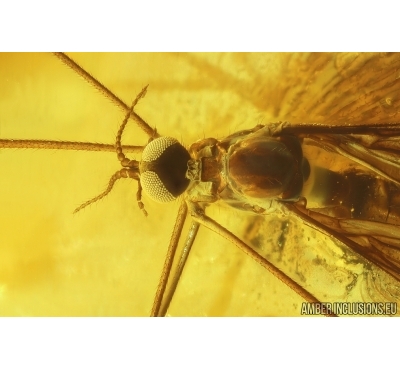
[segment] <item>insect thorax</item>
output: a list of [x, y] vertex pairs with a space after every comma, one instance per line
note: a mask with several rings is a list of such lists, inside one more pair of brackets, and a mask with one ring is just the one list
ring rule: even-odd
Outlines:
[[192, 158], [189, 162], [187, 176], [191, 181], [187, 193], [190, 200], [194, 202], [212, 202], [221, 199], [232, 206], [244, 210], [259, 213], [269, 213], [274, 211], [277, 206], [276, 201], [298, 201], [305, 180], [309, 174], [308, 161], [303, 158], [300, 142], [295, 136], [271, 137], [268, 130], [258, 125], [255, 129], [246, 131], [232, 135], [221, 141], [211, 138], [198, 141], [191, 146], [190, 153]]

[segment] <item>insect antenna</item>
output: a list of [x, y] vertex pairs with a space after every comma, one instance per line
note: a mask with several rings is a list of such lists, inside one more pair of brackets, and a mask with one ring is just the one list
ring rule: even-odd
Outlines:
[[121, 140], [123, 132], [132, 113], [134, 108], [137, 104], [141, 98], [142, 98], [146, 95], [147, 91], [148, 85], [146, 85], [137, 96], [132, 103], [131, 107], [130, 108], [125, 116], [123, 121], [117, 133], [115, 147], [117, 153], [117, 157], [123, 167], [129, 167], [130, 162], [137, 162], [131, 160], [125, 156], [122, 149]]
[[120, 170], [113, 174], [114, 175], [110, 178], [109, 183], [107, 187], [102, 193], [91, 199], [85, 202], [78, 207], [72, 213], [76, 213], [90, 205], [98, 201], [103, 198], [110, 193], [116, 181], [123, 177], [125, 177], [129, 177], [126, 175], [124, 176], [124, 174], [127, 170], [125, 168]]
[[116, 181], [122, 178], [131, 178], [138, 181], [137, 202], [139, 207], [147, 217], [147, 213], [141, 200], [142, 188], [140, 183], [139, 168], [139, 162], [135, 160], [131, 160], [124, 154], [121, 143], [122, 134], [132, 113], [134, 108], [140, 99], [144, 97], [147, 91], [148, 84], [141, 91], [134, 100], [131, 106], [126, 114], [122, 123], [117, 133], [115, 147], [118, 159], [124, 168], [121, 169], [112, 175], [109, 181], [107, 188], [102, 193], [91, 199], [85, 202], [75, 209], [73, 213], [76, 213], [103, 198], [109, 194], [113, 188]]

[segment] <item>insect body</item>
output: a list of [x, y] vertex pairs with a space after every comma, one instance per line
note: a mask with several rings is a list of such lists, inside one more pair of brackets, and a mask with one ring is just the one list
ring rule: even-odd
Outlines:
[[[15, 245], [28, 252], [19, 254], [31, 263], [25, 264], [18, 254], [16, 258], [2, 258], [2, 261], [17, 261], [9, 267], [3, 265], [3, 302], [9, 302], [8, 311], [2, 310], [4, 314], [15, 314], [14, 307], [20, 307], [21, 314], [39, 314], [36, 312], [46, 312], [50, 314], [77, 314], [94, 315], [103, 314], [122, 315], [135, 314], [148, 315], [156, 282], [164, 253], [165, 243], [169, 238], [177, 206], [177, 202], [163, 206], [151, 202], [145, 194], [143, 201], [149, 216], [146, 220], [135, 205], [134, 193], [128, 185], [118, 185], [128, 187], [123, 199], [113, 201], [113, 197], [118, 197], [119, 190], [112, 192], [108, 198], [73, 218], [74, 223], [78, 225], [86, 220], [94, 221], [96, 226], [88, 222], [73, 233], [73, 223], [65, 222], [66, 218], [51, 217], [57, 203], [67, 216], [81, 199], [85, 199], [98, 192], [98, 186], [114, 169], [115, 157], [111, 155], [108, 163], [105, 154], [100, 161], [97, 156], [89, 166], [80, 159], [70, 165], [68, 170], [62, 170], [63, 176], [55, 191], [47, 191], [41, 208], [46, 209], [48, 222], [40, 221], [45, 219], [45, 214], [32, 211], [32, 215], [22, 222], [22, 215], [29, 201], [29, 197], [24, 201], [25, 206], [13, 204], [12, 208], [21, 210], [18, 216], [13, 217], [13, 212], [9, 210], [3, 221], [12, 218], [20, 220], [25, 227], [28, 240], [40, 241], [34, 248], [31, 242], [21, 241], [22, 234], [13, 242], [14, 247], [6, 250], [16, 250]], [[268, 122], [282, 119], [294, 122], [333, 122], [339, 126], [345, 126], [346, 119], [355, 124], [369, 125], [373, 123], [398, 122], [396, 111], [397, 102], [395, 94], [397, 88], [389, 83], [392, 68], [395, 63], [392, 57], [379, 58], [373, 56], [364, 59], [364, 68], [356, 68], [357, 63], [340, 56], [335, 59], [335, 87], [328, 86], [314, 90], [310, 87], [307, 94], [317, 91], [316, 96], [326, 96], [323, 100], [308, 95], [300, 91], [299, 84], [293, 74], [285, 74], [288, 81], [281, 82], [286, 86], [291, 86], [289, 95], [283, 96], [278, 85], [272, 86], [266, 81], [257, 80], [257, 86], [266, 86], [260, 90], [255, 89], [254, 81], [246, 81], [245, 76], [238, 77], [237, 81], [241, 80], [240, 88], [228, 79], [222, 80], [218, 78], [208, 79], [207, 74], [210, 69], [200, 67], [197, 62], [203, 58], [190, 55], [184, 60], [191, 68], [187, 75], [194, 77], [192, 86], [198, 86], [205, 81], [214, 81], [212, 92], [216, 89], [217, 95], [210, 94], [210, 98], [205, 101], [198, 101], [201, 89], [185, 99], [189, 102], [186, 106], [179, 100], [166, 103], [155, 93], [153, 102], [153, 92], [162, 90], [163, 84], [157, 85], [150, 75], [145, 77], [134, 86], [129, 86], [129, 93], [124, 100], [128, 101], [132, 99], [132, 91], [139, 91], [143, 85], [149, 82], [153, 91], [146, 99], [146, 103], [137, 108], [146, 120], [157, 124], [159, 131], [186, 143], [198, 141], [200, 132], [205, 132], [207, 137], [214, 137], [217, 143], [227, 144], [228, 142], [217, 138], [225, 137], [229, 131], [240, 133], [227, 139], [232, 147], [236, 136], [238, 142], [244, 142], [246, 136], [254, 134], [250, 130], [240, 131], [240, 129], [252, 127], [261, 120]], [[363, 262], [362, 258], [351, 257], [352, 250], [343, 249], [334, 243], [329, 244], [331, 237], [319, 232], [320, 228], [313, 229], [307, 234], [303, 221], [296, 221], [301, 215], [289, 207], [303, 196], [293, 189], [290, 196], [281, 196], [284, 207], [285, 218], [273, 214], [259, 218], [268, 207], [256, 201], [248, 203], [242, 200], [240, 194], [246, 184], [241, 174], [230, 175], [225, 178], [231, 182], [225, 189], [230, 188], [236, 191], [216, 193], [237, 208], [225, 207], [223, 202], [215, 202], [215, 207], [206, 207], [206, 213], [240, 236], [272, 260], [303, 286], [310, 290], [316, 289], [315, 295], [319, 295], [321, 300], [345, 300], [350, 299], [379, 300], [383, 288], [376, 285], [385, 283], [380, 267], [372, 263], [373, 273], [368, 274], [369, 264]], [[281, 286], [275, 278], [270, 278], [263, 268], [242, 255], [240, 251], [233, 250], [229, 242], [224, 245], [222, 238], [201, 229], [173, 300], [171, 304], [169, 313], [179, 315], [186, 314], [199, 315], [203, 314], [214, 315], [253, 315], [280, 314], [276, 309], [285, 305], [291, 314], [299, 314], [299, 307], [304, 300], [285, 286]], [[92, 138], [92, 134], [101, 132], [111, 122], [120, 122], [121, 116], [111, 118], [107, 114], [98, 115], [104, 118], [80, 118], [71, 120], [75, 123], [75, 128], [72, 132], [71, 139], [77, 134], [83, 135], [85, 122], [96, 122], [96, 128], [90, 127], [87, 138], [82, 137], [77, 140], [88, 141], [107, 142], [110, 132], [107, 127], [104, 138]], [[9, 161], [17, 172], [13, 175], [2, 176], [4, 179], [14, 177], [23, 173], [25, 177], [29, 174], [30, 168], [21, 172], [22, 164], [29, 162], [32, 168], [35, 156], [40, 156], [39, 150], [33, 153], [25, 151], [29, 158], [20, 162], [16, 159], [25, 153], [18, 154], [13, 151]], [[63, 164], [68, 164], [67, 159], [61, 159], [61, 154], [53, 153], [49, 160], [55, 162], [54, 169], [50, 174], [44, 173], [48, 154], [44, 156], [36, 173], [40, 173], [42, 179], [51, 178], [58, 181], [55, 175]], [[58, 124], [60, 117], [65, 117], [65, 122], [71, 122], [66, 113], [61, 113], [59, 105], [54, 116], [48, 119], [41, 117], [41, 121], [57, 123], [57, 132], [48, 133], [49, 128], [35, 134], [38, 138], [51, 139], [60, 137]], [[49, 307], [43, 306], [41, 311], [37, 306], [33, 312], [29, 297], [25, 292], [33, 290], [25, 288], [29, 282], [34, 285], [41, 302], [52, 302], [52, 307], [60, 307], [50, 312]], [[29, 175], [31, 188], [21, 187], [18, 196], [8, 195], [7, 199], [22, 199], [25, 192], [29, 193], [32, 199], [32, 189], [41, 190], [49, 185], [34, 184], [34, 175]], [[311, 163], [317, 150], [316, 146], [303, 145], [307, 139], [303, 136], [307, 134], [304, 130], [298, 138], [304, 152], [303, 156]], [[383, 82], [380, 86], [368, 81], [365, 72], [369, 65], [373, 70], [382, 65], [382, 73], [378, 79]], [[221, 116], [208, 117], [199, 111], [198, 106], [211, 107], [214, 100], [221, 102], [216, 110]], [[224, 106], [224, 90], [227, 86], [235, 91], [232, 95], [241, 96], [240, 100], [233, 99], [229, 106]], [[306, 182], [306, 165], [302, 162], [290, 176]], [[356, 77], [363, 83], [364, 89], [359, 89], [360, 93], [355, 92], [344, 94], [355, 83], [345, 82]], [[21, 133], [12, 133], [3, 123], [2, 130], [2, 137], [24, 137]], [[66, 185], [75, 191], [64, 192], [69, 201], [67, 205], [61, 202], [60, 190]], [[308, 260], [305, 250], [310, 251], [314, 244], [319, 251], [319, 256]], [[252, 71], [250, 58], [236, 62], [247, 71]], [[31, 233], [35, 230], [47, 230], [48, 242]], [[92, 174], [96, 174], [101, 162], [101, 167], [106, 167], [103, 179], [93, 179]], [[12, 271], [24, 271], [29, 278], [18, 280]], [[29, 139], [33, 137], [29, 130], [30, 126], [41, 128], [40, 124], [34, 123], [23, 129]], [[219, 184], [210, 186], [206, 184], [209, 188], [208, 193], [203, 190], [199, 194], [203, 196], [207, 194], [214, 195], [212, 186], [219, 188]], [[211, 205], [212, 199], [196, 199], [197, 204]], [[313, 55], [307, 62], [310, 69], [312, 64], [321, 66], [321, 59], [312, 61]], [[179, 126], [170, 124], [171, 117], [177, 117], [183, 123]], [[109, 85], [106, 78], [102, 78], [112, 90], [119, 91], [118, 83]], [[101, 107], [104, 103], [103, 97], [95, 94], [98, 101], [95, 106]], [[194, 107], [183, 120], [180, 112], [185, 112], [186, 107]], [[228, 129], [214, 123], [223, 121], [233, 125]], [[188, 193], [195, 199], [195, 188], [188, 184]], [[279, 187], [276, 183], [268, 189], [279, 195]], [[51, 268], [29, 268], [25, 266], [36, 266], [31, 262], [36, 260], [38, 266], [51, 266]], [[18, 123], [27, 121], [36, 114], [33, 110], [26, 119], [18, 119]], [[70, 112], [78, 109], [71, 109], [72, 98], [58, 100], [68, 102]], [[393, 283], [391, 293], [396, 298], [397, 283]], [[375, 277], [365, 285], [359, 283], [363, 277], [365, 281], [371, 277]], [[114, 204], [113, 209], [108, 211], [104, 210], [109, 202]], [[135, 138], [134, 142], [145, 143], [147, 138]], [[90, 64], [85, 62], [86, 55], [81, 55], [81, 63], [85, 66]], [[327, 272], [323, 277], [315, 278], [314, 273]], [[284, 101], [295, 102], [288, 108], [284, 108]], [[358, 296], [353, 294], [357, 288], [365, 289]], [[165, 64], [166, 68], [176, 64], [176, 57], [172, 57], [172, 64]], [[169, 91], [166, 95], [173, 98], [180, 95]], [[190, 273], [203, 269], [197, 278]], [[163, 112], [162, 118], [153, 115], [158, 110]], [[125, 214], [126, 218], [119, 221], [117, 214]], [[325, 57], [326, 66], [330, 65], [331, 57]], [[56, 70], [65, 68], [54, 61]], [[373, 91], [379, 91], [381, 95], [372, 98]], [[9, 235], [6, 242], [2, 241], [3, 246], [13, 239]], [[238, 179], [242, 181], [239, 186], [234, 187], [233, 180], [237, 184]], [[150, 267], [154, 263], [156, 272], [150, 272]], [[110, 242], [104, 235], [114, 235]], [[3, 208], [10, 202], [2, 199]], [[381, 99], [391, 97], [390, 104]], [[251, 188], [246, 195], [246, 199], [251, 197]], [[205, 124], [200, 127], [196, 124], [199, 120]], [[29, 102], [29, 99], [22, 99], [19, 95], [19, 101]], [[194, 131], [191, 135], [187, 134], [189, 127]], [[221, 66], [228, 63], [228, 58], [223, 60]], [[73, 172], [75, 175], [74, 180], [68, 180]], [[48, 281], [53, 282], [54, 288], [49, 287]], [[58, 196], [50, 201], [53, 192]], [[10, 291], [18, 298], [11, 299]], [[244, 212], [236, 208], [246, 209], [252, 212]], [[344, 286], [342, 290], [338, 289], [336, 284]], [[269, 90], [274, 91], [273, 95], [267, 95]], [[252, 86], [251, 90], [246, 88], [247, 83]], [[325, 288], [320, 288], [324, 278]], [[221, 164], [228, 163], [221, 157]], [[336, 166], [343, 165], [344, 158]], [[158, 223], [152, 224], [154, 219], [159, 219]], [[196, 289], [202, 289], [208, 293], [202, 293]], [[25, 112], [28, 106], [18, 111]], [[297, 136], [292, 131], [286, 134]], [[329, 117], [323, 110], [331, 112]], [[65, 80], [71, 80], [69, 73]], [[91, 109], [97, 116], [97, 109]], [[9, 229], [15, 229], [16, 222]], [[286, 304], [282, 297], [288, 297]], [[306, 269], [307, 263], [313, 268]], [[152, 73], [160, 68], [152, 68]], [[187, 86], [191, 86], [188, 76]], [[13, 127], [18, 127], [13, 119]], [[2, 156], [8, 155], [4, 149]], [[29, 226], [35, 221], [37, 226]], [[51, 290], [55, 289], [56, 293], [50, 294]], [[58, 96], [54, 93], [45, 96]], [[385, 63], [392, 59], [391, 65]], [[276, 113], [266, 115], [267, 111]], [[363, 107], [362, 113], [356, 113]], [[237, 303], [236, 309], [230, 309]], [[200, 72], [193, 75], [193, 70]], [[378, 114], [380, 108], [384, 113]], [[314, 176], [311, 170], [310, 179]], [[323, 94], [329, 90], [331, 94]], [[33, 93], [28, 97], [36, 97]], [[330, 100], [336, 102], [329, 105]], [[375, 295], [371, 298], [371, 290]], [[55, 302], [63, 302], [59, 306]], [[246, 306], [238, 303], [246, 302]], [[88, 87], [87, 94], [92, 90]], [[300, 99], [304, 104], [297, 103]], [[280, 138], [271, 134], [270, 137]], [[36, 102], [36, 107], [42, 106]], [[61, 290], [61, 285], [67, 288]], [[296, 211], [301, 212], [300, 206]], [[21, 281], [20, 286], [15, 282]], [[40, 275], [39, 271], [46, 272]], [[116, 108], [110, 104], [111, 109]], [[8, 190], [14, 186], [9, 185]], [[33, 258], [32, 251], [36, 253]], [[90, 156], [85, 154], [85, 159]], [[53, 102], [52, 106], [58, 106]], [[209, 127], [215, 127], [214, 131]], [[305, 152], [311, 152], [311, 156]], [[84, 169], [80, 174], [80, 168]], [[296, 175], [296, 171], [302, 175]], [[123, 256], [122, 262], [119, 256]], [[285, 253], [290, 251], [289, 256]], [[95, 215], [91, 212], [93, 208]], [[312, 273], [307, 275], [307, 271]], [[20, 304], [15, 303], [19, 300]]]
[[[327, 132], [328, 136], [292, 135], [290, 124], [282, 125], [258, 126], [251, 130], [235, 134], [223, 140], [205, 139], [193, 144], [190, 149], [192, 159], [188, 160], [188, 155], [185, 150], [182, 161], [187, 163], [187, 173], [183, 165], [179, 178], [191, 180], [185, 198], [193, 207], [221, 200], [237, 208], [263, 215], [288, 210], [300, 217], [306, 223], [317, 226], [322, 231], [345, 243], [356, 252], [384, 270], [396, 280], [400, 279], [399, 257], [397, 248], [400, 238], [400, 189], [399, 182], [400, 178], [399, 153], [397, 146], [385, 145], [388, 137], [392, 143], [399, 141], [399, 130], [397, 124], [370, 128], [348, 127], [344, 129], [318, 125], [302, 128], [320, 133]], [[343, 154], [348, 150], [347, 160], [353, 162], [340, 171], [332, 171], [327, 164], [312, 157], [310, 149], [316, 146]], [[384, 287], [380, 292], [382, 301], [397, 302], [399, 298], [398, 293]], [[366, 143], [368, 134], [377, 135], [373, 143]], [[302, 145], [308, 153], [308, 158], [303, 156]], [[340, 131], [353, 133], [345, 135]], [[336, 143], [331, 147], [331, 141]]]

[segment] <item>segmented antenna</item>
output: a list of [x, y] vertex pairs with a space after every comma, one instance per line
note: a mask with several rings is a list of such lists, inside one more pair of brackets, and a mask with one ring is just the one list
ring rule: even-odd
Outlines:
[[147, 91], [148, 85], [141, 90], [141, 91], [134, 100], [130, 108], [127, 112], [123, 121], [117, 133], [115, 147], [118, 159], [123, 167], [125, 167], [113, 174], [109, 181], [108, 185], [104, 192], [93, 198], [85, 202], [75, 209], [73, 213], [76, 213], [90, 205], [98, 201], [108, 195], [112, 189], [116, 181], [122, 178], [131, 178], [138, 181], [138, 188], [136, 196], [138, 205], [145, 215], [147, 217], [147, 213], [141, 200], [142, 188], [140, 183], [139, 166], [139, 161], [129, 159], [124, 153], [122, 148], [121, 141], [122, 135], [130, 116], [131, 116], [134, 108], [140, 99], [144, 97]]
[[123, 152], [121, 142], [122, 135], [128, 121], [132, 113], [134, 108], [141, 98], [142, 98], [146, 95], [147, 91], [148, 85], [146, 85], [137, 96], [133, 102], [130, 108], [127, 112], [123, 121], [117, 133], [115, 147], [117, 153], [117, 157], [123, 167], [129, 167], [129, 163], [133, 161], [127, 158]]
[[[120, 179], [120, 178], [124, 178], [133, 177], [131, 176], [135, 173], [129, 174], [129, 169], [125, 168], [124, 168], [114, 173], [114, 174], [110, 179], [107, 187], [104, 192], [103, 192], [95, 197], [85, 202], [78, 207], [72, 213], [76, 213], [90, 205], [100, 200], [110, 193], [116, 181]], [[140, 204], [139, 207], [140, 209]]]

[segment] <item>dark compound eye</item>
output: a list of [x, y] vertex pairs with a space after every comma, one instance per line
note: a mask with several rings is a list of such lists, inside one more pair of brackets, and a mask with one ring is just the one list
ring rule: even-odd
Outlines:
[[150, 142], [145, 148], [142, 154], [142, 159], [140, 163], [140, 181], [143, 189], [150, 198], [158, 202], [164, 203], [174, 200], [185, 191], [188, 186], [190, 181], [185, 177], [187, 169], [187, 163], [190, 158], [188, 151], [175, 139], [170, 137], [160, 137]]

